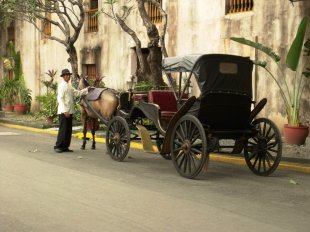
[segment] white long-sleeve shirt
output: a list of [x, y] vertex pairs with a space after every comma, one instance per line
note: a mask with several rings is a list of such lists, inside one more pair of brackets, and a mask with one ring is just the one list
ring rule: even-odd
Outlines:
[[70, 85], [72, 84], [67, 83], [67, 82], [63, 80], [59, 83], [58, 88], [58, 93], [57, 97], [58, 105], [58, 114], [59, 114], [67, 112], [71, 114], [75, 113], [74, 112], [74, 97], [82, 96], [87, 94], [88, 93], [88, 89], [86, 88], [81, 90], [77, 90]]

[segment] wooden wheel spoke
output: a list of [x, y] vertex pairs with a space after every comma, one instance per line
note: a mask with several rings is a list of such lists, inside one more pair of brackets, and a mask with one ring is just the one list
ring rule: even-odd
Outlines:
[[273, 128], [269, 126], [268, 130], [264, 133], [265, 138], [266, 137], [269, 137], [269, 135], [272, 129]]
[[186, 156], [184, 152], [182, 152], [181, 160], [179, 164], [179, 167], [181, 167], [185, 159], [185, 155]]
[[266, 131], [266, 125], [268, 124], [264, 123], [263, 122], [263, 126], [262, 135], [265, 135]]
[[276, 141], [276, 134], [274, 132], [272, 135], [268, 137], [267, 135], [267, 142], [271, 141], [274, 137]]
[[183, 135], [177, 130], [176, 133], [176, 137], [177, 137], [182, 141], [186, 140], [185, 139]]
[[263, 169], [265, 173], [267, 169], [266, 168], [266, 162], [265, 155], [262, 162], [263, 162]]
[[267, 163], [269, 168], [273, 167], [272, 166], [270, 160], [270, 158], [274, 161], [272, 156], [270, 157], [270, 154], [267, 153], [266, 156], [266, 163]]
[[184, 140], [186, 139], [186, 134], [183, 128], [183, 124], [186, 124], [184, 123], [180, 125], [181, 138]]
[[273, 157], [271, 153], [267, 151], [266, 154], [267, 158], [268, 156], [269, 161], [270, 159], [274, 162], [275, 162], [275, 158], [274, 155]]
[[183, 150], [181, 150], [177, 153], [179, 154], [176, 156], [176, 161], [178, 161], [182, 156], [183, 158], [184, 154]]
[[190, 158], [192, 161], [193, 165], [196, 170], [197, 167], [196, 166], [195, 157], [194, 159], [195, 154], [192, 152], [190, 152], [191, 156], [190, 154]]
[[193, 134], [192, 138], [191, 136], [191, 142], [190, 140], [191, 144], [195, 144], [194, 143], [198, 138], [200, 138], [200, 134], [199, 131], [196, 131], [194, 132], [198, 134]]
[[202, 150], [197, 149], [197, 148], [192, 147], [191, 150], [192, 151], [196, 154], [202, 154]]
[[186, 173], [187, 169], [188, 157], [189, 156], [185, 154], [184, 156], [184, 160], [185, 162], [183, 166], [183, 172]]
[[177, 147], [173, 149], [173, 152], [177, 152], [182, 150], [183, 151], [182, 147]]
[[259, 157], [258, 166], [258, 171], [260, 172], [262, 160], [262, 157], [261, 156], [257, 156]]
[[268, 143], [267, 148], [269, 150], [270, 150], [278, 145], [279, 144], [275, 141], [276, 142]]
[[179, 146], [182, 146], [183, 144], [184, 143], [178, 140], [174, 140], [174, 143]]

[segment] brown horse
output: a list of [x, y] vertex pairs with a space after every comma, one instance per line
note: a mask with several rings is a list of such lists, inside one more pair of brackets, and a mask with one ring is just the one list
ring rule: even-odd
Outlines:
[[[115, 90], [107, 88], [106, 89], [96, 88], [92, 88], [89, 92], [85, 97], [81, 99], [80, 107], [81, 113], [81, 119], [83, 126], [83, 143], [81, 149], [85, 149], [86, 142], [87, 124], [92, 126], [91, 127], [92, 138], [93, 140], [91, 149], [95, 149], [96, 147], [95, 136], [96, 126], [98, 126], [98, 119], [102, 119], [106, 122], [111, 119], [116, 112], [119, 103], [119, 99], [117, 95]], [[86, 79], [81, 77], [79, 81], [79, 86], [78, 84], [79, 90], [90, 86]]]

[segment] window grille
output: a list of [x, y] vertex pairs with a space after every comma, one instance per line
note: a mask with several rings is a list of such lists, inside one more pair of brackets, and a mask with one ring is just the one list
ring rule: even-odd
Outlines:
[[[156, 6], [149, 2], [147, 5], [147, 12], [152, 22], [152, 23], [157, 24], [155, 23], [160, 23], [162, 22], [162, 18], [161, 14], [159, 10]], [[162, 0], [157, 0], [160, 4], [162, 7]]]
[[245, 12], [252, 11], [254, 6], [254, 0], [226, 0], [225, 13], [226, 14], [231, 14]]
[[85, 21], [86, 28], [85, 32], [97, 32], [98, 30], [98, 15], [96, 15], [96, 13], [98, 10], [98, 0], [89, 0], [89, 10], [85, 12], [86, 14], [86, 23]]
[[87, 75], [89, 80], [94, 80], [96, 79], [97, 71], [96, 64], [85, 64], [86, 72], [86, 77]]
[[47, 21], [51, 19], [51, 14], [50, 12], [46, 12], [45, 15], [46, 19], [44, 20], [43, 21], [43, 32], [45, 36], [51, 36], [51, 22]]
[[8, 40], [8, 41], [12, 41], [14, 45], [15, 41], [15, 28], [13, 23], [7, 28]]

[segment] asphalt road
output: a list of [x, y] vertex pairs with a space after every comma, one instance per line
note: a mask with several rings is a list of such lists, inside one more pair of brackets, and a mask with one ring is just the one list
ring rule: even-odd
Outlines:
[[246, 166], [210, 161], [208, 173], [195, 180], [188, 180], [178, 175], [171, 161], [165, 160], [158, 155], [145, 153], [139, 150], [132, 149], [124, 162], [113, 161], [105, 152], [105, 144], [98, 143], [95, 152], [89, 149], [90, 143], [85, 151], [79, 150], [81, 140], [73, 138], [71, 147], [76, 152], [57, 154], [52, 150], [56, 137], [52, 135], [0, 127], [0, 232], [14, 232], [89, 231], [101, 232], [122, 231], [144, 232], [153, 231], [196, 231], [248, 231], [283, 231], [296, 232], [309, 231], [310, 223], [310, 175], [278, 169], [271, 177], [256, 177]]

